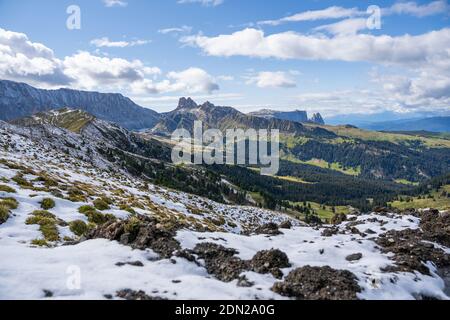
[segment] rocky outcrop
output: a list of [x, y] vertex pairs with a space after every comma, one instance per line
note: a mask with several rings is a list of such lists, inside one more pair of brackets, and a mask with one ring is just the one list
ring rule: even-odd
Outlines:
[[273, 223], [269, 223], [264, 225], [263, 225], [255, 229], [254, 233], [257, 234], [261, 234], [275, 236], [282, 234], [283, 233], [279, 230], [279, 226], [277, 224]]
[[175, 238], [174, 240], [175, 233], [174, 229], [168, 230], [158, 223], [157, 220], [149, 217], [140, 216], [139, 218], [131, 218], [126, 221], [109, 222], [96, 228], [87, 235], [87, 239], [92, 239], [101, 238], [118, 241], [122, 244], [130, 246], [135, 249], [144, 250], [149, 248], [156, 252], [163, 258], [168, 258], [172, 257], [173, 253], [181, 248], [179, 243]]
[[316, 267], [306, 266], [293, 271], [287, 276], [283, 282], [275, 283], [272, 290], [277, 293], [284, 296], [291, 297], [303, 300], [356, 300], [358, 293], [362, 291], [357, 282], [356, 276], [351, 272], [344, 270], [334, 270], [328, 266], [322, 267]]
[[234, 249], [224, 247], [220, 245], [212, 243], [201, 243], [196, 245], [193, 250], [184, 250], [177, 252], [177, 256], [188, 260], [200, 264], [197, 259], [203, 260], [206, 269], [208, 273], [213, 275], [218, 279], [225, 282], [230, 282], [238, 279], [238, 286], [251, 286], [251, 283], [244, 277], [240, 275], [246, 271], [251, 271], [262, 274], [271, 274], [276, 278], [281, 279], [283, 276], [281, 269], [290, 267], [291, 265], [286, 254], [280, 250], [274, 249], [257, 252], [251, 260], [243, 260], [237, 257], [238, 251]]
[[376, 241], [384, 253], [394, 253], [393, 259], [395, 262], [395, 266], [389, 266], [383, 271], [390, 272], [402, 271], [405, 272], [412, 272], [417, 271], [426, 275], [431, 275], [429, 268], [424, 264], [428, 262], [432, 262], [439, 268], [450, 267], [450, 255], [446, 254], [444, 250], [435, 247], [432, 243], [424, 242], [424, 234], [419, 229], [415, 230], [408, 229], [401, 231], [392, 230], [380, 236]]
[[309, 120], [310, 122], [321, 125], [325, 125], [325, 122], [323, 118], [320, 113], [314, 113], [312, 117]]
[[226, 282], [230, 282], [236, 279], [239, 279], [242, 272], [249, 269], [249, 263], [234, 256], [238, 253], [235, 249], [229, 249], [219, 245], [211, 243], [201, 243], [196, 246], [191, 252], [196, 255], [201, 259], [205, 261], [205, 267], [208, 273], [213, 275], [220, 280]]
[[198, 107], [197, 103], [189, 97], [190, 98], [188, 98], [183, 97], [179, 99], [179, 101], [178, 105], [177, 110], [186, 109], [194, 109]]
[[437, 210], [428, 210], [420, 214], [421, 222], [420, 226], [423, 231], [425, 239], [434, 242], [436, 242], [447, 247], [450, 247], [450, 212], [445, 212], [441, 213]]
[[271, 273], [275, 278], [281, 279], [284, 276], [280, 269], [292, 267], [291, 266], [289, 259], [285, 253], [277, 249], [270, 249], [272, 250], [262, 251], [258, 252], [252, 259], [250, 262], [251, 270], [258, 273], [263, 274]]
[[116, 297], [120, 298], [121, 299], [133, 301], [150, 301], [167, 300], [159, 297], [153, 297], [148, 295], [143, 291], [136, 291], [129, 289], [123, 289], [125, 290], [121, 290], [116, 293]]

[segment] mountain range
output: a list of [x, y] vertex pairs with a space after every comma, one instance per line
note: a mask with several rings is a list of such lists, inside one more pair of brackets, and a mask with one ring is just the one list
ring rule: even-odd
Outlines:
[[100, 119], [116, 123], [127, 129], [134, 130], [148, 129], [156, 133], [167, 134], [180, 127], [189, 126], [194, 120], [201, 120], [212, 127], [219, 128], [233, 124], [237, 127], [268, 128], [278, 129], [285, 132], [297, 133], [305, 131], [300, 123], [305, 122], [324, 124], [321, 114], [315, 114], [309, 120], [306, 111], [280, 112], [265, 110], [247, 115], [229, 107], [219, 107], [207, 102], [199, 106], [191, 98], [182, 98], [177, 108], [172, 112], [160, 114], [150, 109], [142, 107], [120, 94], [91, 92], [66, 89], [50, 90], [38, 89], [24, 83], [19, 83], [0, 79], [0, 120], [9, 121], [33, 115], [40, 112], [49, 110], [67, 108], [83, 110]]
[[121, 94], [90, 92], [66, 89], [50, 90], [38, 89], [23, 83], [19, 83], [5, 80], [0, 80], [0, 120], [8, 121], [32, 115], [39, 112], [55, 109], [68, 108], [83, 110], [101, 119], [117, 123], [126, 128], [136, 130], [153, 127], [159, 119], [159, 114], [152, 110], [145, 108], [139, 106], [129, 99]]
[[254, 116], [261, 117], [268, 119], [276, 119], [287, 120], [302, 123], [314, 123], [322, 125], [326, 124], [320, 113], [314, 113], [312, 117], [308, 119], [308, 112], [299, 110], [291, 111], [278, 111], [266, 109], [262, 110], [250, 113], [250, 115]]
[[371, 130], [384, 131], [417, 131], [440, 132], [450, 132], [450, 116], [445, 117], [434, 117], [419, 119], [412, 119], [400, 120], [381, 122], [377, 122], [364, 125], [363, 128]]
[[216, 106], [209, 102], [199, 105], [190, 98], [181, 98], [177, 107], [175, 110], [161, 115], [160, 121], [149, 132], [155, 134], [167, 136], [171, 134], [174, 130], [182, 128], [192, 132], [194, 121], [202, 121], [205, 129], [212, 128], [219, 129], [223, 131], [230, 128], [236, 128], [245, 129], [250, 128], [257, 129], [277, 129], [283, 133], [297, 135], [317, 135], [334, 136], [334, 134], [325, 130], [318, 128], [307, 127], [299, 122], [273, 117], [265, 117], [252, 114], [245, 114], [231, 107]]
[[[99, 154], [110, 161], [120, 163], [127, 171], [153, 179], [155, 183], [192, 193], [206, 196], [218, 201], [230, 201], [230, 197], [241, 203], [254, 202], [270, 208], [305, 201], [338, 205], [351, 205], [361, 208], [367, 208], [369, 198], [384, 203], [401, 190], [446, 174], [450, 165], [450, 139], [426, 134], [399, 134], [361, 130], [352, 126], [330, 126], [311, 122], [301, 122], [276, 118], [284, 114], [267, 116], [243, 113], [231, 107], [217, 106], [209, 102], [198, 104], [190, 98], [181, 98], [175, 110], [162, 114], [140, 107], [121, 95], [84, 92], [64, 89], [58, 90], [42, 90], [9, 81], [2, 81], [0, 93], [0, 119], [10, 120], [13, 125], [46, 133], [37, 136], [50, 136], [59, 131], [47, 128], [61, 128], [82, 136], [85, 145], [89, 140], [101, 141], [91, 148], [90, 154]], [[230, 129], [278, 129], [281, 134], [281, 159], [280, 170], [277, 177], [266, 177], [246, 168], [221, 166], [199, 167], [173, 167], [170, 160], [171, 146], [166, 139], [175, 129], [182, 128], [192, 131], [194, 121], [202, 121], [205, 128]], [[235, 195], [230, 194], [229, 188], [220, 183], [221, 177], [225, 177], [241, 191]], [[307, 115], [297, 110], [298, 120]], [[253, 194], [252, 200], [247, 200], [249, 191]], [[69, 141], [65, 145], [75, 144]], [[149, 162], [142, 160], [152, 158]]]

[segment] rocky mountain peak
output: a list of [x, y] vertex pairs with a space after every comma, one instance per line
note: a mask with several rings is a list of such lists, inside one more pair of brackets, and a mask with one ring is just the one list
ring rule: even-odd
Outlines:
[[215, 107], [215, 105], [208, 101], [207, 101], [200, 107], [205, 108], [211, 108]]
[[189, 97], [187, 98], [183, 97], [179, 99], [179, 101], [177, 109], [194, 109], [198, 107], [197, 103]]
[[323, 118], [320, 113], [314, 113], [311, 119], [309, 120], [312, 122], [317, 124], [324, 125], [325, 123], [324, 119]]

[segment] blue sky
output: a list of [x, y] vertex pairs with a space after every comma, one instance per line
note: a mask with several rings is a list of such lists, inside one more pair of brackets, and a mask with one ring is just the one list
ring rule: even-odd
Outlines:
[[[394, 112], [409, 116], [419, 113], [446, 114], [450, 112], [450, 10], [447, 1], [364, 1], [232, 0], [73, 0], [69, 1], [59, 0], [0, 0], [0, 78], [21, 81], [43, 88], [67, 87], [105, 92], [120, 92], [130, 97], [139, 104], [160, 111], [172, 110], [180, 96], [191, 96], [199, 102], [209, 100], [216, 104], [234, 106], [245, 112], [267, 107], [280, 110], [303, 109], [322, 112], [326, 116]], [[70, 30], [66, 27], [67, 7], [75, 4], [81, 9], [81, 29]], [[370, 4], [381, 8], [381, 29], [366, 28], [370, 15], [365, 12]]]

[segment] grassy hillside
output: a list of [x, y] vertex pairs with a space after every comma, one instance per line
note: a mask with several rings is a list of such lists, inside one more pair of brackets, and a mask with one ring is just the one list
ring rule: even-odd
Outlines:
[[427, 195], [418, 196], [414, 197], [404, 196], [399, 196], [398, 200], [391, 203], [390, 204], [392, 207], [400, 209], [410, 209], [408, 208], [420, 209], [433, 208], [441, 210], [450, 210], [450, 185], [446, 185], [438, 189], [432, 191]]
[[424, 145], [433, 148], [450, 148], [450, 140], [438, 138], [439, 137], [426, 137], [418, 135], [415, 136], [410, 134], [394, 133], [383, 132], [362, 130], [361, 129], [349, 126], [324, 126], [324, 128], [335, 133], [340, 136], [357, 139], [373, 141], [383, 141], [395, 143], [397, 144], [402, 143], [415, 143], [419, 142]]

